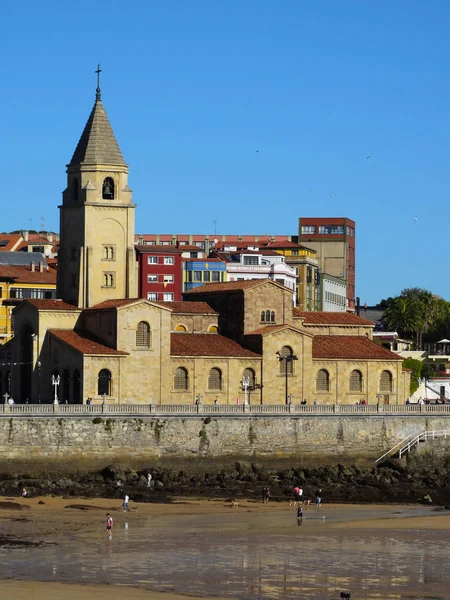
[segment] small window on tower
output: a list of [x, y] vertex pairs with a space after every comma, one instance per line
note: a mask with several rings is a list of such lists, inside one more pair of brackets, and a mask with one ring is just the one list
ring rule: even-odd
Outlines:
[[110, 200], [114, 199], [114, 180], [110, 177], [108, 177], [104, 179], [102, 189], [102, 198]]

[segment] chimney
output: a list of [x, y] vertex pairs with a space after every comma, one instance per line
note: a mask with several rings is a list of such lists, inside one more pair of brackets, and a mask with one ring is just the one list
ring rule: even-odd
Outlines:
[[28, 231], [23, 231], [22, 233], [24, 241], [28, 242], [29, 236], [29, 235]]
[[44, 266], [42, 261], [40, 261], [39, 264], [39, 272], [43, 273], [44, 269]]
[[34, 262], [30, 262], [30, 268], [31, 272], [35, 272], [35, 266]]
[[47, 238], [50, 243], [53, 243], [53, 237], [54, 237], [52, 232], [47, 232]]

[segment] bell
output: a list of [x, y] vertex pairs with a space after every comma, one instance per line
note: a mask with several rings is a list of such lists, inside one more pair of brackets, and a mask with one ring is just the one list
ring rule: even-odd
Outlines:
[[111, 196], [112, 194], [111, 188], [109, 182], [106, 182], [103, 188], [103, 195], [106, 197]]

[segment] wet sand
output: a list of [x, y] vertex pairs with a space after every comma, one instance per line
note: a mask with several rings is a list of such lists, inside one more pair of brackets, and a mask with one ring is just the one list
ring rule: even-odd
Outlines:
[[[64, 600], [158, 600], [187, 600], [187, 596], [178, 594], [154, 592], [144, 589], [135, 588], [127, 586], [87, 585], [82, 585], [62, 583], [33, 582], [5, 580], [0, 580], [0, 600], [7, 600], [44, 600], [65, 598]], [[222, 600], [216, 596], [213, 600]], [[203, 596], [201, 600], [209, 600]], [[191, 595], [191, 600], [196, 600]]]
[[[67, 600], [121, 598], [159, 600], [180, 600], [186, 594], [192, 598], [247, 598], [251, 599], [334, 598], [339, 590], [351, 589], [356, 598], [421, 598], [450, 599], [450, 575], [447, 568], [450, 558], [450, 514], [430, 506], [412, 505], [327, 505], [306, 507], [301, 528], [297, 526], [294, 508], [285, 503], [262, 504], [251, 500], [240, 501], [238, 507], [217, 499], [180, 499], [172, 504], [129, 504], [136, 512], [123, 513], [119, 500], [44, 498], [0, 498], [0, 579], [17, 579], [0, 583], [0, 598], [36, 598], [63, 597]], [[113, 541], [106, 540], [105, 512], [110, 512], [114, 519]], [[31, 543], [30, 548], [24, 547], [19, 543]]]

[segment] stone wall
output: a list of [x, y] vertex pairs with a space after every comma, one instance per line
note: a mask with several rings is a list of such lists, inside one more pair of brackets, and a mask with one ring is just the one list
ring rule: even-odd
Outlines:
[[96, 417], [9, 417], [5, 415], [0, 418], [0, 470], [18, 472], [25, 469], [35, 471], [44, 469], [70, 471], [99, 468], [113, 462], [120, 462], [134, 466], [171, 465], [186, 469], [220, 468], [236, 460], [261, 464], [299, 465], [310, 466], [335, 463], [370, 465], [386, 451], [410, 434], [417, 434], [425, 430], [450, 429], [450, 416], [357, 416], [245, 417], [143, 417], [120, 417], [116, 418]]

